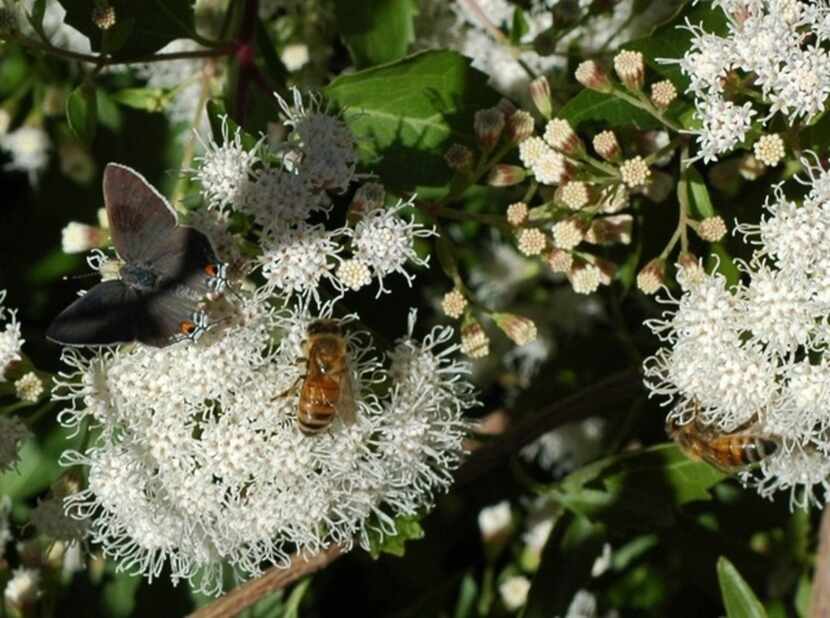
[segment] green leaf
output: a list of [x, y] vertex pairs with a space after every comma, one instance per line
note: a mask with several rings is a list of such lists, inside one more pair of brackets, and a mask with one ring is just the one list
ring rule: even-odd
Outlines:
[[413, 9], [410, 0], [338, 0], [335, 7], [338, 29], [357, 67], [364, 68], [398, 60], [406, 54], [410, 43], [414, 40]]
[[114, 132], [120, 132], [123, 122], [123, 116], [122, 112], [111, 96], [106, 90], [98, 89], [97, 94], [98, 123]]
[[522, 39], [529, 31], [529, 26], [523, 10], [517, 7], [514, 10], [511, 30], [510, 35], [511, 42], [515, 45], [519, 45]]
[[285, 610], [283, 614], [283, 618], [299, 618], [299, 609], [303, 599], [309, 588], [312, 578], [307, 576], [294, 587], [285, 605]]
[[398, 517], [395, 521], [396, 534], [390, 536], [382, 534], [373, 529], [369, 531], [370, 555], [375, 559], [379, 558], [381, 554], [386, 553], [400, 557], [405, 555], [405, 543], [409, 540], [415, 540], [423, 538], [424, 533], [418, 519], [414, 517]]
[[706, 268], [707, 272], [711, 272], [716, 265], [717, 271], [725, 277], [728, 285], [731, 286], [737, 284], [741, 276], [732, 256], [722, 242], [718, 242], [710, 244], [711, 252], [706, 261]]
[[683, 75], [676, 63], [662, 63], [657, 59], [680, 59], [690, 47], [692, 33], [684, 28], [687, 19], [693, 25], [702, 24], [703, 29], [710, 33], [722, 35], [727, 32], [727, 19], [723, 11], [718, 8], [713, 8], [711, 3], [698, 3], [693, 5], [689, 3], [679, 9], [671, 19], [658, 27], [649, 35], [623, 45], [623, 49], [641, 51], [650, 67], [662, 76], [671, 80], [680, 92], [690, 84], [688, 78]]
[[179, 38], [189, 38], [194, 29], [194, 0], [146, 0], [139, 2], [132, 0], [110, 0], [110, 5], [114, 7], [116, 15], [116, 25], [111, 29], [116, 31], [111, 34], [101, 30], [93, 23], [92, 16], [96, 1], [92, 0], [59, 0], [66, 11], [65, 22], [83, 33], [90, 41], [93, 52], [110, 51], [115, 57], [121, 59], [133, 59], [147, 56], [159, 50], [173, 40]]
[[807, 618], [809, 614], [810, 605], [812, 593], [812, 579], [806, 574], [802, 574], [799, 579], [794, 601], [796, 612], [799, 618]]
[[[210, 99], [207, 104], [206, 109], [214, 141], [218, 144], [224, 144], [226, 135], [231, 140], [239, 129], [242, 144], [245, 149], [250, 150], [255, 146], [258, 140], [252, 135], [244, 130], [231, 118], [227, 114], [223, 102], [217, 99]], [[226, 126], [225, 130], [222, 126]]]
[[87, 144], [91, 143], [95, 135], [97, 127], [97, 95], [93, 85], [84, 83], [73, 90], [68, 97], [66, 103], [66, 115], [70, 127], [79, 140]]
[[724, 604], [727, 614], [727, 618], [766, 618], [766, 613], [763, 606], [734, 566], [726, 557], [720, 556], [717, 565], [717, 573]]
[[7, 47], [0, 58], [0, 95], [7, 95], [13, 93], [24, 84], [31, 75], [28, 61], [25, 53], [21, 50]]
[[704, 218], [715, 216], [716, 213], [714, 208], [704, 179], [694, 167], [690, 166], [684, 172], [684, 176], [687, 178], [689, 187], [689, 205], [691, 212], [699, 217]]
[[44, 40], [49, 40], [43, 29], [43, 22], [46, 6], [46, 0], [36, 0], [33, 2], [31, 14], [26, 15], [30, 24], [37, 34]]
[[662, 127], [661, 123], [651, 115], [627, 102], [612, 95], [584, 89], [564, 105], [557, 115], [569, 121], [572, 126], [577, 129], [581, 123], [592, 122], [602, 123], [610, 127], [626, 126], [627, 127], [634, 126], [640, 129], [652, 129]]
[[476, 598], [478, 594], [478, 586], [475, 579], [471, 574], [467, 573], [462, 580], [454, 613], [452, 618], [471, 618], [476, 604]]
[[115, 618], [127, 618], [132, 615], [135, 608], [136, 594], [143, 580], [139, 575], [122, 572], [116, 572], [113, 567], [111, 577], [102, 587], [102, 602], [109, 615]]
[[363, 163], [371, 165], [393, 192], [412, 189], [421, 185], [432, 186], [446, 185], [452, 174], [443, 159], [443, 153], [453, 142], [474, 145], [473, 118], [475, 111], [495, 105], [499, 97], [487, 84], [487, 76], [469, 66], [470, 60], [455, 52], [434, 50], [418, 53], [392, 64], [339, 77], [325, 89], [325, 94], [345, 112], [346, 120], [360, 144]]
[[153, 112], [161, 111], [165, 105], [167, 94], [166, 90], [158, 88], [126, 88], [115, 92], [111, 95], [113, 100], [125, 106], [137, 109]]

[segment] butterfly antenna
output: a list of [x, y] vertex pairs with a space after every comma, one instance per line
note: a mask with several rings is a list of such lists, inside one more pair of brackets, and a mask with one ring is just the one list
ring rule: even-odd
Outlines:
[[100, 277], [100, 273], [95, 272], [89, 273], [77, 275], [63, 275], [62, 280], [66, 281], [71, 280], [84, 279], [92, 277]]

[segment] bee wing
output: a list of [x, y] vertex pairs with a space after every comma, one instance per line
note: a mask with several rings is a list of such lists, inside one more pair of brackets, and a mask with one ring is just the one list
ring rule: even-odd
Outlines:
[[340, 386], [339, 396], [335, 406], [337, 411], [337, 415], [341, 418], [345, 425], [350, 425], [356, 423], [356, 406], [352, 381], [352, 371], [347, 363], [345, 374]]

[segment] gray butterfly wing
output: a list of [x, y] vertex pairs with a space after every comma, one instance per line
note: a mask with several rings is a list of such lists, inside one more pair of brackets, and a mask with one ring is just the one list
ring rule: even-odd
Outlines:
[[159, 286], [163, 289], [170, 289], [179, 293], [201, 298], [211, 291], [215, 291], [216, 279], [220, 270], [221, 263], [208, 238], [202, 232], [190, 227], [178, 226], [168, 235], [165, 252], [155, 257], [150, 265], [160, 276]]
[[97, 346], [128, 342], [136, 339], [138, 325], [144, 312], [144, 299], [134, 290], [119, 280], [101, 282], [94, 286], [60, 313], [51, 324], [46, 333], [47, 338], [57, 343], [72, 346]]
[[173, 292], [153, 293], [146, 296], [142, 311], [137, 327], [136, 339], [144, 344], [156, 347], [164, 347], [186, 337], [192, 337], [201, 326], [198, 315], [202, 314], [196, 300]]
[[177, 216], [167, 201], [141, 174], [129, 167], [114, 163], [108, 163], [103, 174], [103, 193], [113, 245], [121, 258], [127, 262], [150, 262], [169, 251], [170, 236], [176, 228]]

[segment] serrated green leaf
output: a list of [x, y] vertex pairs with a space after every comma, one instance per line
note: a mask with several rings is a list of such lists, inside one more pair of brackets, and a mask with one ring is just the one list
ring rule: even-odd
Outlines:
[[712, 217], [716, 214], [704, 179], [694, 167], [690, 166], [683, 173], [688, 182], [689, 190], [689, 206], [692, 214], [702, 218]]
[[85, 83], [74, 89], [66, 99], [66, 114], [69, 126], [79, 140], [86, 144], [91, 143], [95, 135], [97, 127], [97, 97], [95, 88], [90, 84]]
[[[157, 51], [172, 41], [179, 38], [188, 38], [194, 30], [194, 0], [145, 0], [139, 3], [132, 0], [110, 0], [110, 5], [115, 9], [116, 23], [113, 29], [117, 28], [119, 23], [132, 23], [126, 38], [117, 50], [112, 50], [114, 57], [121, 59], [132, 59], [146, 56]], [[92, 16], [96, 4], [95, 0], [59, 0], [66, 11], [65, 22], [78, 30], [87, 37], [94, 52], [105, 51], [104, 42], [108, 35], [94, 24]], [[115, 37], [124, 36], [123, 32]]]
[[342, 37], [357, 67], [362, 68], [371, 67], [400, 59], [407, 53], [409, 45], [414, 39], [413, 10], [410, 0], [340, 0], [335, 5], [338, 27]]
[[584, 123], [597, 122], [610, 127], [626, 126], [627, 127], [634, 126], [640, 129], [652, 129], [662, 127], [661, 123], [651, 115], [627, 102], [612, 95], [584, 89], [564, 105], [559, 112], [558, 116], [567, 120], [575, 129]]
[[159, 88], [127, 88], [114, 92], [111, 96], [113, 100], [122, 105], [136, 109], [153, 112], [161, 111], [164, 108], [167, 94], [166, 90]]
[[704, 30], [710, 33], [721, 35], [727, 33], [727, 18], [722, 10], [707, 3], [699, 2], [694, 4], [688, 3], [680, 7], [672, 18], [658, 27], [649, 35], [622, 45], [623, 49], [638, 51], [642, 52], [649, 66], [662, 76], [671, 80], [680, 92], [690, 84], [688, 78], [681, 72], [677, 63], [667, 63], [659, 62], [660, 59], [680, 59], [690, 47], [692, 33], [683, 27], [687, 20], [693, 25], [701, 24]]
[[494, 105], [499, 97], [487, 84], [487, 76], [470, 67], [470, 60], [455, 52], [434, 50], [418, 53], [391, 64], [339, 77], [325, 89], [325, 94], [343, 110], [348, 124], [358, 140], [363, 162], [372, 165], [374, 170], [393, 191], [409, 190], [420, 185], [433, 186], [446, 185], [452, 175], [442, 156], [451, 143], [474, 144], [473, 119], [475, 111]]
[[726, 557], [720, 556], [717, 565], [717, 573], [724, 604], [727, 614], [727, 618], [766, 618], [766, 611], [749, 586], [731, 562]]
[[383, 535], [372, 529], [369, 534], [369, 540], [370, 546], [369, 551], [371, 556], [375, 559], [379, 558], [381, 554], [386, 553], [400, 557], [405, 555], [405, 543], [409, 540], [415, 540], [423, 538], [424, 534], [423, 530], [418, 519], [414, 517], [398, 517], [395, 521], [396, 534], [392, 535]]

